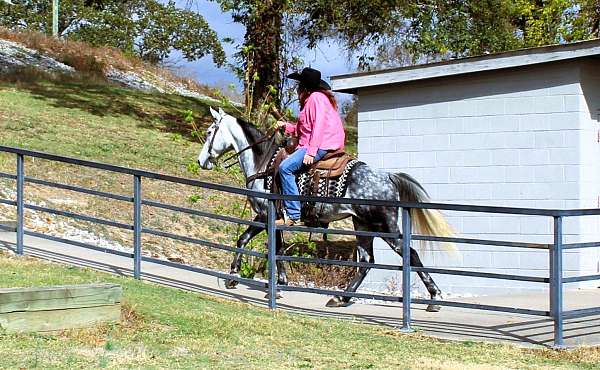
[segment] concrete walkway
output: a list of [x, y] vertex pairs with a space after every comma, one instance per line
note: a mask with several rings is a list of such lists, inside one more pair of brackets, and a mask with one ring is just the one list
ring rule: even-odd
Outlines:
[[[427, 334], [438, 338], [460, 340], [503, 341], [525, 346], [553, 346], [553, 322], [547, 318], [447, 307], [442, 307], [442, 311], [435, 313], [425, 312], [425, 306], [415, 304], [412, 311], [413, 327]], [[278, 308], [291, 312], [317, 316], [359, 320], [369, 323], [394, 327], [402, 327], [402, 308], [400, 304], [378, 303], [356, 303], [346, 308], [328, 308], [324, 305], [330, 297], [308, 293], [285, 292], [283, 298], [278, 301]], [[143, 279], [166, 285], [265, 307], [267, 303], [264, 291], [242, 286], [234, 290], [226, 290], [222, 280], [209, 276], [152, 263], [142, 262]], [[131, 259], [37, 238], [25, 237], [25, 254], [67, 264], [88, 267], [121, 275], [132, 275], [133, 263]], [[600, 345], [600, 315], [583, 318], [566, 320], [564, 334], [566, 347], [582, 345]], [[461, 302], [542, 310], [548, 310], [548, 295], [543, 293], [534, 294], [468, 298], [460, 298]], [[600, 305], [600, 289], [565, 291], [565, 309], [579, 309]], [[0, 248], [15, 250], [15, 233], [0, 232]]]

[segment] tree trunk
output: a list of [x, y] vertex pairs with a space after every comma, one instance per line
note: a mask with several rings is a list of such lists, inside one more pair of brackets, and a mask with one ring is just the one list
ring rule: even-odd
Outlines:
[[279, 87], [281, 78], [279, 68], [282, 44], [281, 35], [282, 21], [286, 0], [268, 0], [266, 1], [257, 1], [255, 12], [247, 26], [245, 37], [245, 45], [249, 51], [246, 57], [246, 71], [244, 83], [246, 110], [255, 115], [266, 100], [274, 102], [279, 109], [279, 94], [270, 94], [269, 86]]

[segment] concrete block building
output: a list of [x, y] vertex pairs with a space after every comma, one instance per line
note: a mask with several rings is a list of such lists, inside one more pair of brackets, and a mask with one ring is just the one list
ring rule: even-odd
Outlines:
[[[572, 44], [536, 48], [410, 67], [331, 77], [334, 91], [357, 94], [359, 103], [358, 144], [359, 158], [372, 166], [387, 171], [408, 173], [417, 179], [429, 193], [433, 202], [553, 209], [600, 208], [600, 39]], [[421, 254], [427, 266], [535, 276], [548, 276], [548, 255], [547, 251], [476, 245], [459, 245], [460, 254], [450, 255], [433, 246]], [[445, 212], [460, 236], [488, 239], [543, 243], [552, 243], [552, 218], [546, 217], [456, 212]], [[543, 284], [439, 275], [432, 275], [443, 291], [460, 294], [489, 294], [544, 289]], [[600, 273], [600, 248], [566, 251], [564, 257], [565, 276]], [[600, 220], [592, 215], [564, 219], [565, 242], [600, 241]], [[380, 270], [371, 272], [362, 287], [367, 289], [384, 290], [400, 286], [400, 275]], [[375, 260], [381, 263], [402, 263], [383, 241], [377, 240]], [[567, 284], [566, 288], [596, 286], [592, 283]], [[415, 287], [422, 286], [416, 278]]]

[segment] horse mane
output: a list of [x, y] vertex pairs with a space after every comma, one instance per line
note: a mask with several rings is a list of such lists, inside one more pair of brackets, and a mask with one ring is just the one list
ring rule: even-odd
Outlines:
[[[257, 142], [262, 139], [266, 136], [261, 130], [251, 123], [244, 120], [240, 118], [236, 118], [236, 122], [238, 123], [247, 139], [250, 145]], [[257, 167], [263, 164], [263, 158], [267, 155], [273, 155], [276, 149], [277, 149], [277, 145], [273, 145], [270, 140], [268, 140], [255, 145], [250, 149], [253, 151], [255, 164]]]

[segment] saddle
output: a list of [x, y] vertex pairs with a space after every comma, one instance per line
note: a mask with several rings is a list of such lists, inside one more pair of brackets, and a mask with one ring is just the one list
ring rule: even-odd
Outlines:
[[[326, 154], [323, 158], [302, 170], [296, 177], [301, 195], [316, 196], [336, 196], [328, 193], [322, 194], [319, 190], [319, 184], [323, 181], [327, 182], [331, 179], [338, 178], [344, 173], [349, 162], [353, 161], [353, 157], [348, 154], [343, 150], [340, 149]], [[289, 156], [289, 152], [282, 148], [275, 156], [272, 165], [269, 167], [272, 168], [274, 181], [270, 184], [269, 190], [274, 193], [280, 193], [279, 176], [279, 164]], [[302, 181], [302, 177], [308, 178], [310, 184], [305, 184], [306, 180]]]
[[[300, 195], [308, 196], [329, 197], [344, 197], [347, 186], [347, 178], [355, 166], [362, 163], [357, 160], [342, 150], [337, 150], [328, 153], [320, 160], [314, 163], [310, 166], [304, 166], [302, 170], [296, 176], [296, 181]], [[281, 194], [281, 187], [279, 173], [279, 166], [282, 161], [288, 157], [291, 152], [285, 148], [281, 148], [274, 156], [270, 162], [266, 173], [268, 173], [265, 183], [265, 190], [275, 193]], [[302, 202], [301, 219], [308, 225], [317, 226], [312, 224], [318, 219], [322, 207], [316, 207], [315, 202]], [[283, 206], [282, 202], [277, 202], [278, 215], [283, 217]]]

